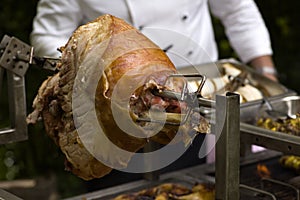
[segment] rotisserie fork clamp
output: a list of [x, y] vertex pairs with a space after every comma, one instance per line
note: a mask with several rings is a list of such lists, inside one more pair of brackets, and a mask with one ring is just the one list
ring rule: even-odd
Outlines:
[[40, 66], [45, 69], [56, 71], [56, 67], [55, 69], [57, 59], [42, 57], [38, 57], [34, 56], [34, 48], [16, 38], [5, 35], [2, 39], [0, 46], [0, 96], [2, 96], [3, 81], [5, 72], [6, 72], [7, 76], [8, 100], [9, 104], [9, 109], [10, 127], [0, 128], [0, 144], [4, 144], [14, 142], [25, 140], [29, 137], [27, 135], [26, 112], [26, 103], [25, 80], [25, 75], [30, 65], [35, 65]]
[[[207, 78], [203, 75], [199, 74], [173, 74], [168, 77], [168, 79], [176, 77], [184, 78], [184, 83], [182, 91], [180, 93], [169, 90], [167, 90], [159, 91], [155, 90], [151, 92], [156, 96], [159, 96], [163, 98], [166, 98], [181, 101], [186, 103], [188, 107], [183, 119], [179, 122], [166, 121], [157, 119], [143, 118], [138, 118], [137, 121], [149, 122], [154, 123], [162, 123], [162, 124], [178, 126], [185, 124], [190, 115], [192, 111], [200, 112], [200, 110], [199, 110], [201, 106], [210, 108], [215, 107], [215, 101], [203, 98], [201, 95], [201, 91], [205, 83], [206, 79]], [[199, 83], [198, 89], [194, 92], [189, 92], [188, 87], [188, 80], [189, 78], [198, 79], [196, 80], [200, 82]]]

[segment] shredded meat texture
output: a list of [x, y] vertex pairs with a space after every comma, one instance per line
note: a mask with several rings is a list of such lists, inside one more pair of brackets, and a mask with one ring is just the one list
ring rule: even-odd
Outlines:
[[[152, 106], [163, 109], [173, 110], [179, 114], [184, 107], [184, 103], [172, 100], [162, 99], [151, 94], [150, 89], [161, 90], [167, 88], [178, 92], [182, 89], [180, 83], [174, 83], [172, 87], [165, 86], [166, 79], [171, 74], [176, 73], [175, 67], [163, 51], [129, 24], [122, 20], [110, 15], [103, 15], [93, 21], [78, 28], [73, 34], [65, 46], [61, 47], [62, 55], [61, 60], [57, 65], [59, 72], [46, 80], [41, 86], [33, 103], [34, 110], [27, 118], [28, 123], [36, 123], [39, 118], [43, 119], [46, 132], [60, 148], [66, 158], [65, 168], [85, 180], [102, 177], [110, 172], [112, 168], [103, 163], [92, 154], [83, 143], [79, 134], [79, 130], [93, 135], [93, 125], [88, 120], [77, 127], [75, 123], [74, 108], [78, 111], [76, 117], [84, 120], [90, 112], [87, 101], [92, 100], [96, 113], [96, 118], [107, 138], [121, 149], [134, 153], [143, 147], [150, 140], [145, 137], [135, 137], [126, 133], [117, 125], [112, 108], [116, 104], [118, 115], [122, 119], [124, 113], [130, 111], [130, 117], [134, 120], [141, 116]], [[95, 147], [101, 149], [100, 157], [107, 158], [112, 163], [116, 163], [125, 168], [131, 157], [123, 157], [110, 158], [106, 153], [115, 154], [106, 149], [106, 143], [101, 141]], [[170, 142], [176, 133], [177, 128], [166, 126], [163, 131], [149, 139], [165, 144]], [[113, 102], [113, 97], [117, 94], [118, 101], [130, 101], [130, 107], [124, 108]], [[86, 98], [86, 91], [93, 91], [92, 84], [96, 79], [96, 84], [94, 96]], [[139, 84], [128, 97], [128, 90], [132, 87], [134, 82]], [[74, 98], [79, 99], [74, 107]], [[75, 92], [84, 91], [81, 93]]]

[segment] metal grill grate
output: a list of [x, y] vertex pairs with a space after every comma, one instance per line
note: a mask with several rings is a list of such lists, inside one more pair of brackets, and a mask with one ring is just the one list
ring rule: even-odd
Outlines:
[[268, 178], [262, 178], [260, 182], [260, 187], [251, 187], [246, 185], [242, 185], [240, 186], [242, 199], [247, 199], [247, 200], [251, 199], [264, 200], [274, 199], [275, 200], [299, 200], [300, 196], [299, 195], [299, 189], [291, 185], [284, 182]]
[[289, 180], [295, 176], [295, 173], [288, 170], [282, 168], [278, 163], [278, 158], [273, 159], [264, 162], [269, 169], [271, 173], [272, 178], [268, 177], [260, 177], [256, 170], [256, 163], [249, 166], [242, 167], [240, 191], [241, 191], [241, 199], [250, 200], [254, 199], [259, 200], [270, 200], [268, 199], [277, 200], [300, 200], [300, 192], [299, 188], [289, 183]]

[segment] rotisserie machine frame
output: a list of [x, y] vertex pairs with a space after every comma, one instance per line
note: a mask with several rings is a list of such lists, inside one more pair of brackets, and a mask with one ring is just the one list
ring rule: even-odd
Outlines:
[[[266, 130], [259, 128], [253, 124], [245, 123], [249, 118], [253, 119], [253, 115], [264, 107], [264, 102], [261, 100], [240, 104], [239, 95], [232, 93], [228, 93], [225, 95], [217, 95], [215, 100], [210, 101], [209, 107], [213, 107], [216, 113], [215, 121], [213, 130], [218, 138], [216, 145], [215, 179], [210, 179], [215, 183], [216, 195], [216, 199], [221, 200], [236, 200], [240, 199], [240, 188], [245, 186], [240, 184], [240, 156], [248, 154], [250, 144], [256, 144], [271, 149], [295, 155], [300, 155], [300, 137]], [[30, 65], [39, 65], [46, 69], [55, 70], [52, 58], [40, 58], [34, 57], [34, 48], [13, 37], [5, 36], [0, 43], [0, 96], [3, 85], [3, 78], [5, 71], [7, 74], [7, 78], [10, 120], [10, 127], [0, 129], [0, 144], [4, 144], [18, 141], [27, 140], [26, 107], [25, 74]], [[268, 98], [272, 102], [279, 102], [283, 99], [297, 94], [287, 89], [281, 85], [272, 83], [274, 95]], [[134, 186], [134, 183], [129, 183], [121, 188], [112, 190], [107, 189], [96, 198], [101, 200], [101, 197], [119, 191], [124, 191]], [[75, 197], [68, 199], [93, 199], [100, 193], [96, 192]], [[233, 60], [223, 60], [213, 64], [221, 65], [228, 62], [239, 67], [244, 67], [252, 73], [247, 67]], [[209, 73], [209, 64], [202, 66], [203, 74]], [[0, 189], [0, 198], [10, 194]], [[192, 72], [187, 67], [182, 73]], [[150, 179], [158, 176], [151, 176], [151, 172], [147, 177]], [[141, 180], [140, 184], [148, 180]], [[261, 79], [259, 75], [256, 76]], [[10, 197], [17, 199], [17, 197]]]

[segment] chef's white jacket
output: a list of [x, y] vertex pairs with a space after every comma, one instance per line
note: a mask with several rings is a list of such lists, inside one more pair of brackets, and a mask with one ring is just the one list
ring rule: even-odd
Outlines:
[[268, 32], [256, 5], [252, 0], [142, 0], [39, 0], [37, 14], [33, 23], [33, 30], [31, 36], [31, 42], [35, 49], [35, 53], [41, 56], [59, 56], [60, 54], [56, 49], [66, 44], [72, 33], [79, 25], [84, 24], [104, 14], [110, 14], [123, 19], [137, 28], [159, 46], [163, 49], [168, 49], [167, 53], [177, 67], [184, 66], [188, 64], [197, 64], [214, 61], [218, 59], [218, 53], [214, 35], [214, 31], [212, 26], [210, 12], [221, 20], [225, 28], [226, 33], [232, 46], [243, 62], [247, 62], [256, 57], [264, 55], [271, 55], [272, 51]]

